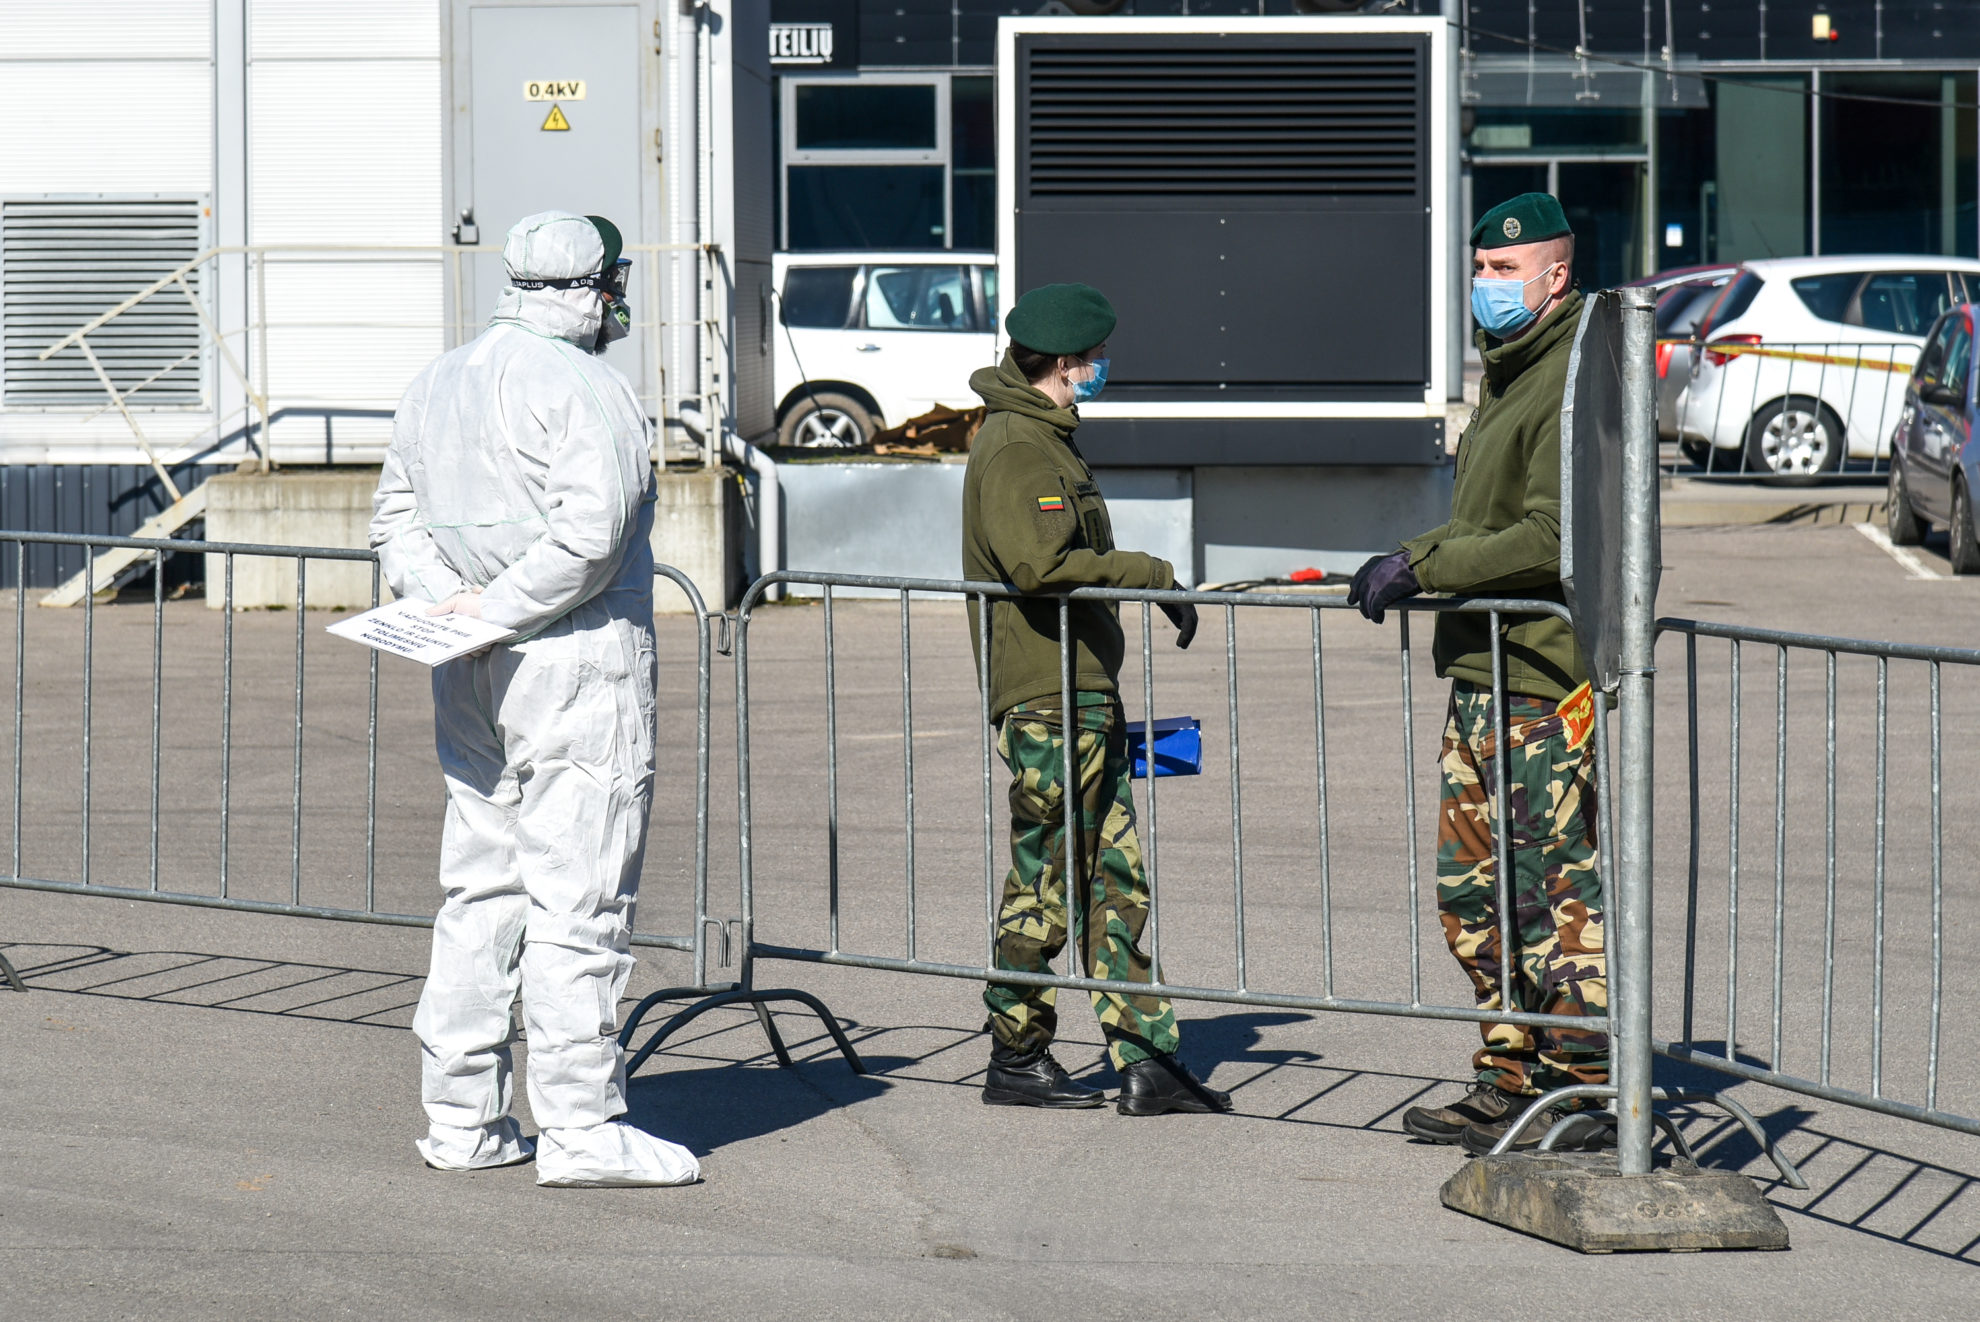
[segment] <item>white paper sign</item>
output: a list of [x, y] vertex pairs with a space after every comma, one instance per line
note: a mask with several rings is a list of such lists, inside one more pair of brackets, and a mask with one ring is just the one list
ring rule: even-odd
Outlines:
[[430, 615], [428, 602], [403, 599], [328, 626], [328, 632], [432, 667], [488, 645], [514, 638], [514, 631], [459, 614]]

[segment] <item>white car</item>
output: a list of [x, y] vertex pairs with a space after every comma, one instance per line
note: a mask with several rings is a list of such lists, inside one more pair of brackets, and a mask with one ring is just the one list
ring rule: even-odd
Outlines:
[[1712, 472], [1756, 474], [1780, 484], [1800, 484], [1839, 470], [1845, 459], [1886, 459], [1907, 383], [1927, 331], [1946, 308], [1980, 296], [1980, 261], [1940, 256], [1902, 255], [1749, 260], [1725, 287], [1698, 330], [1700, 344], [1678, 351], [1692, 355], [1690, 379], [1677, 401], [1675, 433], [1688, 452]]
[[844, 447], [864, 444], [883, 427], [897, 425], [943, 404], [966, 411], [980, 402], [967, 383], [975, 369], [995, 364], [997, 297], [995, 255], [981, 252], [894, 253], [779, 253], [773, 271], [777, 294], [773, 387], [778, 403], [778, 444], [787, 446]]

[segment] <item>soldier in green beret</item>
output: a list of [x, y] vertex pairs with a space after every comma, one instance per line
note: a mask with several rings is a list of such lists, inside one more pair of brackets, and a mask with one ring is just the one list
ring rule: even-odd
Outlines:
[[[1003, 583], [1033, 597], [990, 600], [987, 617], [971, 603], [972, 655], [981, 661], [983, 629], [989, 629], [989, 716], [1000, 724], [998, 748], [1011, 773], [1012, 868], [1006, 878], [995, 943], [997, 968], [1043, 974], [1066, 944], [1068, 905], [1064, 741], [1068, 723], [1076, 732], [1077, 849], [1071, 864], [1085, 967], [1094, 979], [1152, 982], [1151, 962], [1139, 944], [1150, 904], [1136, 836], [1125, 718], [1117, 689], [1126, 644], [1115, 605], [1075, 601], [1069, 608], [1075, 713], [1070, 724], [1063, 709], [1058, 593], [1084, 586], [1167, 589], [1176, 586], [1171, 564], [1148, 554], [1115, 548], [1105, 500], [1074, 440], [1079, 404], [1099, 396], [1107, 377], [1106, 341], [1116, 325], [1115, 311], [1100, 292], [1084, 284], [1056, 284], [1025, 293], [1005, 320], [1012, 344], [998, 367], [979, 370], [971, 380], [988, 413], [969, 455], [963, 503], [963, 563], [967, 580]], [[1179, 1040], [1173, 1007], [1164, 997], [1094, 994], [1093, 1003], [1122, 1084], [1116, 1108], [1125, 1115], [1229, 1111], [1230, 1097], [1203, 1084], [1176, 1056]], [[1078, 1108], [1102, 1105], [1103, 1093], [1075, 1082], [1050, 1054], [1057, 1022], [1054, 989], [991, 982], [984, 992], [993, 1047], [982, 1099], [986, 1104]], [[1186, 648], [1198, 623], [1193, 606], [1162, 606]]]
[[[1501, 623], [1507, 710], [1493, 711], [1490, 617], [1445, 613], [1437, 618], [1433, 656], [1453, 687], [1443, 745], [1438, 844], [1438, 903], [1447, 943], [1472, 982], [1480, 1007], [1585, 1017], [1607, 1014], [1604, 918], [1596, 855], [1596, 806], [1590, 743], [1595, 707], [1579, 645], [1569, 626], [1553, 617], [1508, 617]], [[1474, 260], [1471, 304], [1484, 370], [1480, 399], [1459, 444], [1451, 521], [1370, 560], [1355, 576], [1348, 599], [1378, 623], [1387, 607], [1420, 591], [1560, 600], [1560, 415], [1569, 357], [1583, 302], [1571, 276], [1575, 239], [1555, 197], [1529, 192], [1486, 212], [1471, 232]], [[1608, 1040], [1602, 1033], [1487, 1022], [1467, 1096], [1448, 1105], [1406, 1110], [1402, 1127], [1419, 1139], [1487, 1152], [1533, 1097], [1558, 1087], [1608, 1080]], [[1495, 837], [1511, 830], [1513, 987], [1501, 987]], [[1499, 739], [1507, 741], [1512, 822], [1499, 822], [1491, 768]], [[1611, 1132], [1590, 1123], [1575, 1140], [1589, 1145], [1613, 1140]], [[1518, 1145], [1535, 1146], [1549, 1126], [1536, 1123]]]

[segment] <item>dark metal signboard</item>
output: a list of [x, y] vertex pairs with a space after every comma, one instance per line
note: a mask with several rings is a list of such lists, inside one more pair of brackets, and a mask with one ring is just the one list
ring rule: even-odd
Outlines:
[[1621, 573], [1623, 474], [1623, 343], [1620, 300], [1615, 291], [1602, 291], [1587, 298], [1572, 349], [1561, 413], [1561, 581], [1592, 681], [1602, 691], [1614, 693], [1620, 680], [1622, 590]]

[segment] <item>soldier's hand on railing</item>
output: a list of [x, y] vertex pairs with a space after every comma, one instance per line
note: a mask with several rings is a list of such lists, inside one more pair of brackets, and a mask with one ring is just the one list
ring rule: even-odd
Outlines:
[[1161, 610], [1178, 631], [1176, 646], [1180, 649], [1187, 649], [1196, 634], [1199, 621], [1197, 608], [1191, 603], [1160, 603]]
[[1397, 602], [1420, 593], [1421, 588], [1410, 566], [1405, 551], [1372, 557], [1354, 575], [1347, 594], [1347, 603], [1358, 607], [1366, 618], [1377, 624], [1382, 623], [1387, 609]]

